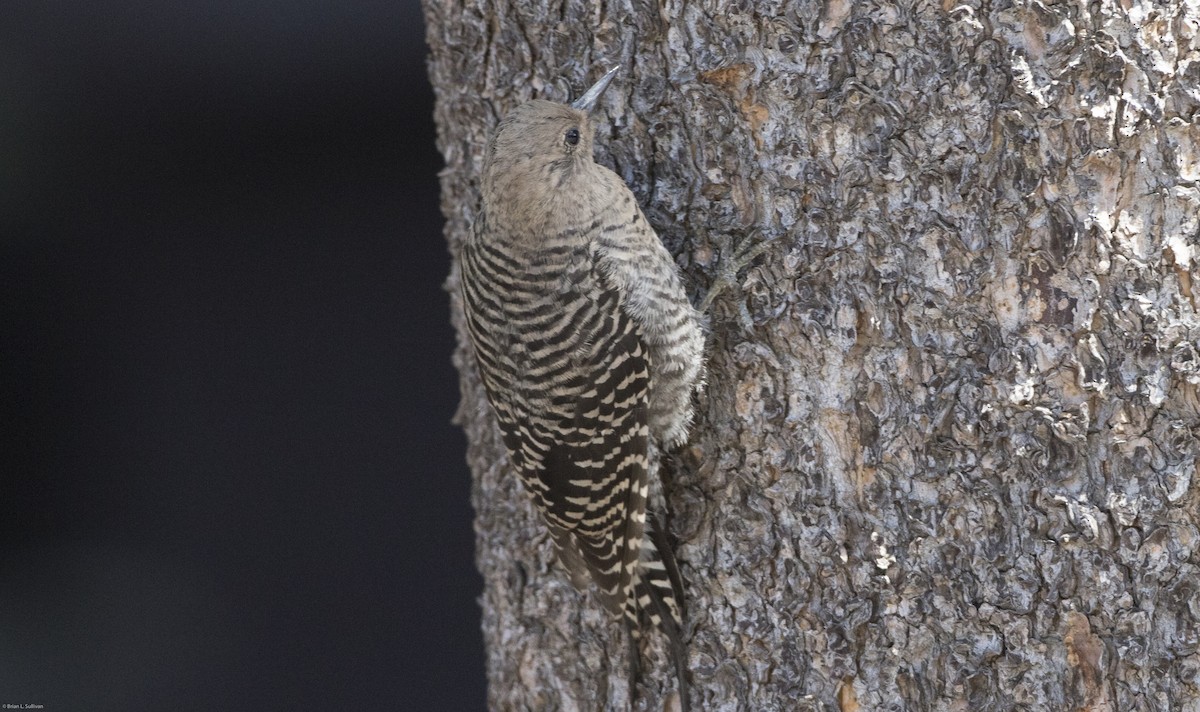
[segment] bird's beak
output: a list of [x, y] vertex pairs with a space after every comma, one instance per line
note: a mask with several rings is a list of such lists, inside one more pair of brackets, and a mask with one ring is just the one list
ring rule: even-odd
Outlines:
[[620, 65], [616, 65], [605, 74], [590, 88], [579, 98], [575, 102], [571, 104], [572, 108], [590, 113], [595, 106], [600, 96], [614, 79], [616, 72], [620, 69]]

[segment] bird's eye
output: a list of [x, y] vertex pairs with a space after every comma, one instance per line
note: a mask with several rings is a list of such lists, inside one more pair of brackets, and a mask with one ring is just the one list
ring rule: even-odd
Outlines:
[[565, 132], [564, 140], [569, 146], [574, 146], [578, 144], [580, 139], [580, 131], [576, 128], [572, 127]]

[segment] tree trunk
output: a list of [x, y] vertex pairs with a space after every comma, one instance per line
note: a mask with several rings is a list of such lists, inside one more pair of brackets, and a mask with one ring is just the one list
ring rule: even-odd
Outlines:
[[[676, 458], [666, 489], [692, 626], [689, 649], [694, 705], [698, 710], [1200, 710], [1200, 495], [1197, 490], [1200, 363], [1195, 277], [1200, 221], [1200, 7], [1195, 0], [887, 2], [591, 2], [425, 0], [440, 149], [446, 235], [455, 253], [476, 211], [482, 151], [499, 117], [529, 97], [570, 100], [613, 63], [624, 67], [598, 112], [597, 158], [626, 179], [699, 297], [742, 246], [769, 239], [770, 244], [710, 309], [709, 383], [689, 447]], [[492, 710], [625, 710], [625, 637], [592, 597], [574, 591], [506, 458], [464, 337], [456, 271], [449, 277], [463, 398], [459, 418], [469, 440]], [[661, 709], [675, 683], [660, 640], [650, 640], [638, 709]]]

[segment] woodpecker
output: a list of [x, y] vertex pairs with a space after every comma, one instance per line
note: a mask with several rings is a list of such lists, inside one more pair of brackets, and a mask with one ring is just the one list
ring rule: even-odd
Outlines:
[[692, 395], [703, 385], [704, 343], [699, 314], [687, 299], [678, 269], [620, 176], [595, 162], [589, 114], [620, 68], [615, 66], [571, 106], [538, 99], [517, 107], [501, 121], [484, 155], [481, 208], [461, 253], [461, 282], [467, 327], [484, 387], [499, 424], [508, 455], [545, 523], [558, 556], [578, 589], [594, 582], [601, 604], [628, 628], [631, 654], [631, 698], [638, 673], [637, 644], [644, 626], [656, 628], [668, 637], [684, 710], [688, 710], [682, 581], [662, 528], [647, 518], [647, 501], [660, 498], [659, 453], [685, 442], [693, 417]]

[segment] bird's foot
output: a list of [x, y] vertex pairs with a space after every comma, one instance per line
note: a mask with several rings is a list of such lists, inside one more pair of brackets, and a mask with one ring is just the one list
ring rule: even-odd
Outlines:
[[[738, 278], [739, 273], [767, 250], [773, 242], [774, 238], [764, 239], [759, 230], [755, 229], [735, 245], [728, 239], [721, 240], [716, 267], [716, 276], [697, 308], [702, 314], [707, 313], [716, 298], [725, 291], [731, 289], [740, 294], [742, 290], [741, 282]], [[753, 324], [746, 306], [743, 300], [739, 305], [739, 315], [744, 326]]]

